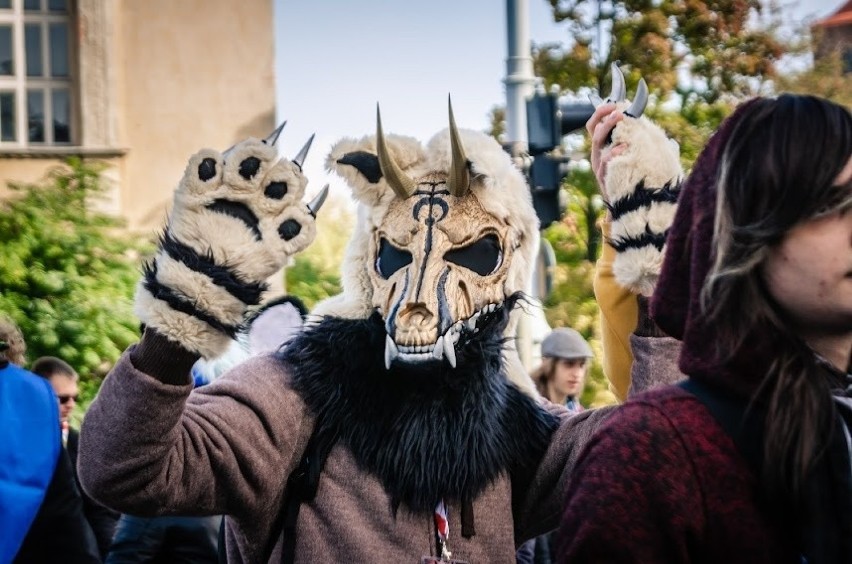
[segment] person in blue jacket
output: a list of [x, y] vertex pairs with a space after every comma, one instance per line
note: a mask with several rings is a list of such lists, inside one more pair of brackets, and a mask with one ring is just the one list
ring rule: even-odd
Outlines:
[[81, 498], [74, 482], [69, 458], [61, 444], [57, 399], [49, 383], [11, 362], [9, 357], [22, 361], [14, 346], [22, 341], [16, 326], [7, 320], [0, 319], [0, 532], [0, 563], [14, 562], [18, 564], [57, 561], [86, 564], [100, 562], [92, 533], [83, 516]]

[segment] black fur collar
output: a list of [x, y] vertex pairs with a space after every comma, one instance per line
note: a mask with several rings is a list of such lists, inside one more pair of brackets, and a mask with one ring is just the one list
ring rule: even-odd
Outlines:
[[432, 511], [440, 499], [464, 503], [472, 501], [484, 488], [502, 473], [509, 473], [514, 483], [529, 481], [559, 421], [509, 382], [502, 372], [502, 330], [508, 321], [508, 310], [515, 300], [510, 300], [508, 307], [500, 308], [479, 323], [479, 333], [463, 336], [464, 345], [457, 352], [457, 368], [453, 370], [443, 361], [426, 366], [394, 365], [388, 371], [384, 365], [385, 328], [378, 313], [363, 321], [328, 318], [295, 338], [278, 354], [293, 373], [294, 387], [320, 421], [317, 431], [345, 443], [362, 469], [377, 476], [389, 493], [394, 512], [401, 503], [416, 512]]

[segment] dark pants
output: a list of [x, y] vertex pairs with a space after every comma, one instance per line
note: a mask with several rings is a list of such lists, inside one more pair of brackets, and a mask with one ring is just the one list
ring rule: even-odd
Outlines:
[[168, 516], [149, 518], [122, 515], [118, 523], [113, 541], [105, 563], [110, 564], [147, 563], [207, 563], [216, 564], [218, 560], [218, 531], [222, 517], [172, 517]]

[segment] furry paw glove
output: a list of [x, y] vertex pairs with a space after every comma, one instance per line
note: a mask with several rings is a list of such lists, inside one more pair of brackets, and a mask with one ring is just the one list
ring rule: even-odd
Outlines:
[[224, 352], [241, 325], [247, 308], [260, 302], [262, 293], [267, 289], [266, 279], [280, 270], [290, 256], [308, 246], [315, 237], [315, 210], [301, 201], [307, 183], [299, 163], [277, 158], [276, 149], [260, 140], [250, 138], [223, 154], [206, 148], [191, 157], [174, 197], [174, 204], [155, 256], [144, 268], [144, 275], [136, 291], [135, 312], [145, 324], [191, 351], [207, 358], [214, 358]]
[[611, 243], [617, 252], [613, 265], [613, 271], [617, 282], [635, 293], [647, 296], [652, 294], [662, 266], [666, 233], [674, 218], [683, 172], [679, 158], [679, 148], [676, 142], [667, 138], [662, 129], [645, 117], [633, 118], [628, 115], [615, 128], [612, 134], [613, 144], [626, 144], [626, 151], [609, 161], [605, 178], [606, 190], [610, 200], [608, 205], [612, 216]]

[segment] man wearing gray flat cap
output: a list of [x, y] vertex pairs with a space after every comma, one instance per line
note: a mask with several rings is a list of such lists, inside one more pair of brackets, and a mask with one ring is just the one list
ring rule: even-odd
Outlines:
[[532, 375], [540, 393], [552, 402], [564, 405], [573, 412], [581, 412], [583, 408], [578, 401], [584, 386], [588, 362], [593, 356], [590, 346], [580, 333], [570, 328], [557, 328], [547, 335], [541, 344], [542, 366]]

